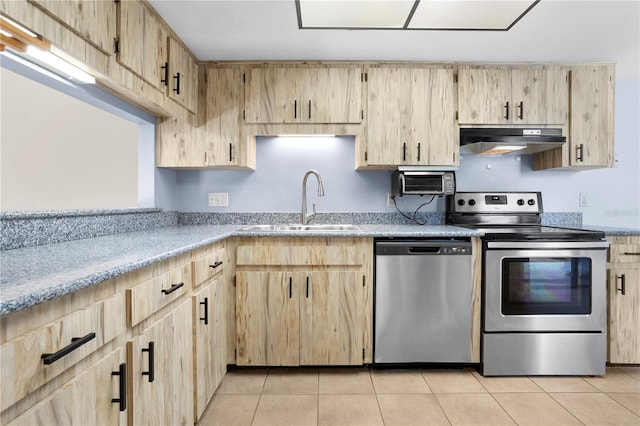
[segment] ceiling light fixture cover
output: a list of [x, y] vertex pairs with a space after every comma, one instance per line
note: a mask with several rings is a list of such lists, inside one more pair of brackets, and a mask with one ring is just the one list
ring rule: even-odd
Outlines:
[[502, 31], [509, 30], [541, 0], [295, 0], [299, 29], [383, 29], [426, 30], [469, 30]]

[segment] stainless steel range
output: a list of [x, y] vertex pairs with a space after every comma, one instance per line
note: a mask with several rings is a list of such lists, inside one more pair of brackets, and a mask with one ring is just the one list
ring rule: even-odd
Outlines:
[[545, 226], [541, 225], [542, 201], [541, 192], [503, 192], [497, 193], [459, 192], [447, 198], [447, 223], [483, 230], [482, 351], [482, 373], [486, 376], [527, 375], [604, 375], [606, 360], [606, 250], [608, 246], [603, 233]]

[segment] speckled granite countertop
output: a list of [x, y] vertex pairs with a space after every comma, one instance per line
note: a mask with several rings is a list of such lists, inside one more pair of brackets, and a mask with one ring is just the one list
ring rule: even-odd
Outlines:
[[582, 225], [579, 229], [598, 231], [604, 232], [606, 236], [640, 236], [640, 229], [626, 228], [611, 227], [607, 226], [589, 225]]
[[198, 225], [194, 226], [173, 226], [153, 229], [22, 248], [0, 252], [0, 316], [24, 309], [45, 301], [80, 290], [103, 281], [232, 236], [272, 236], [413, 237], [460, 237], [481, 236], [479, 232], [467, 229], [443, 225], [359, 225], [360, 231], [241, 232], [242, 225]]

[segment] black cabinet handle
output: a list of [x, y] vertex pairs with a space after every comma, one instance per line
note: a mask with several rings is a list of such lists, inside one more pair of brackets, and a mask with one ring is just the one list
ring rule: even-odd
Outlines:
[[294, 119], [297, 119], [297, 100], [294, 100]]
[[232, 162], [233, 160], [233, 144], [231, 143], [229, 143], [229, 161]]
[[154, 342], [150, 341], [147, 348], [142, 348], [142, 352], [148, 352], [148, 359], [149, 371], [142, 371], [142, 376], [148, 376], [148, 382], [150, 383], [154, 381]]
[[617, 276], [617, 279], [621, 281], [621, 288], [616, 288], [617, 291], [621, 292], [622, 295], [625, 295], [625, 274], [621, 274], [620, 276]]
[[406, 161], [406, 143], [403, 143], [403, 161]]
[[640, 256], [640, 252], [624, 252], [624, 255], [639, 256]]
[[308, 102], [309, 105], [308, 118], [311, 119], [311, 112], [312, 104], [310, 99]]
[[509, 118], [509, 102], [507, 101], [504, 106], [505, 110], [505, 114], [504, 118], [508, 120]]
[[518, 114], [518, 118], [522, 120], [523, 118], [523, 101], [520, 101], [518, 105], [519, 112]]
[[584, 161], [583, 158], [583, 144], [581, 144], [577, 146], [576, 151], [576, 160], [581, 162]]
[[165, 77], [161, 78], [161, 83], [165, 85], [163, 86], [167, 86], [168, 85], [168, 81], [169, 71], [168, 62], [164, 62], [166, 63], [160, 68], [165, 72], [163, 72], [164, 76]]
[[309, 285], [310, 279], [307, 275], [306, 280], [306, 296], [308, 299], [309, 295]]
[[218, 261], [213, 264], [209, 265], [210, 268], [215, 269], [224, 263], [222, 261]]
[[184, 286], [184, 282], [180, 282], [171, 286], [169, 289], [163, 289], [162, 292], [164, 295], [168, 295], [172, 293], [180, 288]]
[[176, 87], [172, 90], [178, 94], [179, 96], [180, 92], [180, 85], [181, 75], [179, 71], [173, 78], [176, 80]]
[[417, 161], [420, 161], [421, 153], [421, 143], [418, 143], [417, 150]]
[[289, 297], [291, 300], [292, 296], [292, 277], [290, 277], [289, 280]]
[[204, 301], [199, 303], [201, 304], [199, 305], [204, 305], [204, 317], [201, 317], [200, 320], [204, 321], [204, 325], [208, 325], [208, 310], [209, 312], [208, 303], [208, 297], [205, 297]]
[[119, 376], [119, 398], [114, 398], [110, 401], [113, 403], [119, 403], [119, 411], [124, 412], [126, 409], [126, 364], [122, 362], [119, 366], [119, 370], [115, 372], [112, 372], [112, 376]]
[[71, 339], [71, 343], [58, 351], [54, 353], [45, 353], [40, 356], [42, 360], [45, 365], [49, 365], [77, 349], [83, 345], [87, 343], [96, 337], [96, 333], [92, 332], [83, 337], [75, 337]]

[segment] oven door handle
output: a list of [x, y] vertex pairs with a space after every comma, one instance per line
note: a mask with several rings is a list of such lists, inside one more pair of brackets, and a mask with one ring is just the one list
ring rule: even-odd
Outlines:
[[603, 250], [609, 248], [609, 243], [606, 241], [540, 241], [536, 242], [524, 241], [519, 242], [489, 241], [486, 245], [487, 249], [592, 249], [596, 250], [601, 249]]

